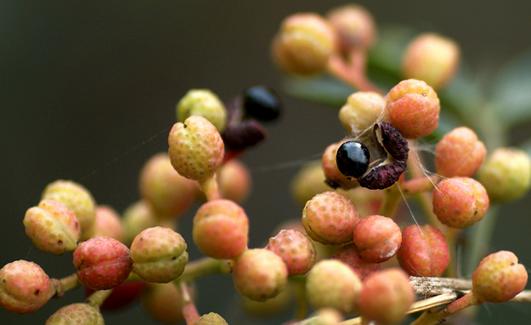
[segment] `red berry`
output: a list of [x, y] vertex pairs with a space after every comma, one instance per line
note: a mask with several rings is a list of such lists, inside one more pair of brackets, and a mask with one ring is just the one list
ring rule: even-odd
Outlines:
[[126, 280], [132, 268], [132, 262], [129, 255], [129, 249], [124, 245], [115, 239], [107, 237], [95, 237], [80, 244], [74, 252], [73, 259], [79, 280], [87, 287], [96, 290], [101, 290], [113, 288], [117, 286]]
[[286, 230], [282, 230], [274, 237], [270, 238], [266, 248], [272, 251], [282, 258], [288, 269], [289, 275], [304, 274], [312, 267], [316, 259], [316, 251], [310, 239], [302, 233], [296, 230], [290, 229]]
[[365, 261], [375, 263], [379, 263], [387, 260], [394, 256], [400, 247], [402, 240], [401, 232], [399, 226], [391, 219], [377, 214], [361, 219], [354, 228], [353, 235], [353, 241], [361, 257]]
[[448, 246], [445, 238], [442, 232], [436, 228], [430, 225], [426, 225], [422, 227], [415, 225], [411, 225], [404, 229], [402, 235], [402, 243], [397, 255], [401, 267], [409, 274], [415, 276], [434, 277], [442, 275], [446, 269], [449, 263], [450, 257]]
[[94, 229], [94, 236], [105, 237], [111, 237], [121, 242], [124, 238], [124, 234], [123, 227], [120, 220], [120, 217], [116, 211], [110, 207], [106, 206], [98, 206], [96, 209], [96, 215]]
[[353, 245], [344, 246], [337, 251], [335, 253], [332, 258], [340, 261], [349, 266], [358, 276], [362, 281], [368, 276], [373, 273], [380, 270], [380, 264], [376, 263], [372, 263], [364, 261], [360, 256], [355, 246]]

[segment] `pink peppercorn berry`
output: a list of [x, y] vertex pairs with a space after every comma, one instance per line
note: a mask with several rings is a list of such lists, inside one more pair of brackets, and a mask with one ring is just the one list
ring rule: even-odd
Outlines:
[[270, 238], [266, 248], [270, 250], [282, 258], [288, 269], [289, 275], [305, 274], [313, 265], [316, 259], [316, 253], [314, 245], [308, 237], [299, 231], [291, 229], [281, 230], [275, 237]]
[[379, 263], [387, 260], [394, 256], [400, 247], [402, 240], [402, 235], [399, 226], [391, 219], [377, 214], [361, 219], [354, 228], [353, 235], [353, 242], [357, 249], [361, 258], [365, 261], [375, 263]]

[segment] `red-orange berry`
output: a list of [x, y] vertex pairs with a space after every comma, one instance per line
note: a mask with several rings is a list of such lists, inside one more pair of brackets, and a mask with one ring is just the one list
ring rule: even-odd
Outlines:
[[477, 137], [476, 133], [472, 130], [466, 127], [459, 127], [446, 134], [437, 144], [435, 150], [435, 163], [437, 173], [447, 177], [461, 176], [470, 177], [474, 175], [484, 161], [486, 153], [486, 146]]
[[401, 267], [409, 274], [415, 276], [432, 277], [441, 276], [447, 268], [450, 258], [449, 249], [444, 234], [436, 228], [430, 225], [426, 225], [421, 227], [416, 225], [412, 225], [405, 228], [402, 233], [402, 243], [397, 255]]
[[308, 201], [303, 210], [302, 222], [306, 231], [311, 238], [325, 244], [340, 244], [349, 242], [352, 238], [352, 232], [359, 219], [356, 209], [350, 201], [340, 194], [331, 191], [318, 194]]
[[485, 189], [481, 184], [472, 178], [460, 177], [456, 177], [442, 180], [433, 191], [433, 210], [438, 219], [444, 224], [450, 227], [457, 228], [465, 228], [481, 220], [485, 215], [489, 207], [489, 198]]
[[381, 268], [380, 264], [376, 263], [367, 262], [362, 259], [354, 245], [348, 245], [344, 246], [335, 252], [332, 258], [340, 261], [349, 266], [358, 276], [362, 281], [366, 278], [371, 274], [380, 270]]
[[399, 226], [391, 219], [377, 214], [361, 219], [354, 228], [353, 233], [353, 242], [357, 249], [361, 258], [365, 261], [375, 263], [379, 263], [387, 260], [394, 256], [400, 247], [402, 239], [402, 235]]
[[123, 241], [124, 235], [123, 227], [121, 223], [120, 218], [118, 214], [115, 210], [108, 206], [98, 206], [96, 209], [96, 215], [94, 229], [94, 236], [106, 237], [110, 237], [115, 239], [119, 241]]
[[272, 251], [282, 258], [288, 269], [289, 275], [305, 274], [313, 265], [316, 259], [316, 252], [313, 244], [309, 238], [299, 231], [291, 229], [281, 230], [275, 237], [270, 238], [266, 248]]

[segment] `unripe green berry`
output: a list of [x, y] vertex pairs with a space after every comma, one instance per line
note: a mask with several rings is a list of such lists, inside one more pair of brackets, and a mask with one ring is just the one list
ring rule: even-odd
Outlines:
[[371, 274], [380, 270], [380, 264], [376, 263], [367, 262], [362, 259], [354, 245], [346, 245], [337, 250], [331, 258], [336, 259], [349, 266], [356, 274], [362, 281], [366, 278]]
[[124, 237], [124, 233], [123, 226], [121, 222], [118, 214], [115, 210], [108, 206], [98, 206], [96, 209], [96, 215], [94, 229], [94, 236], [105, 237], [110, 237], [115, 239], [119, 241], [123, 241]]
[[240, 161], [233, 159], [227, 162], [220, 168], [218, 178], [220, 192], [222, 197], [239, 203], [243, 202], [249, 195], [251, 188], [251, 177], [248, 168]]
[[95, 220], [95, 202], [89, 191], [82, 186], [72, 181], [58, 180], [48, 185], [45, 189], [42, 195], [42, 199], [45, 199], [57, 201], [65, 205], [68, 209], [72, 210], [75, 214], [81, 227], [81, 238], [86, 239], [91, 237]]
[[276, 296], [284, 289], [287, 283], [287, 279], [288, 273], [287, 268], [281, 258], [274, 253], [266, 249], [251, 249], [246, 251], [236, 260], [233, 270], [233, 278], [236, 289], [243, 295], [253, 300], [263, 301]]
[[380, 119], [384, 117], [386, 102], [382, 96], [374, 92], [356, 92], [349, 96], [345, 105], [339, 110], [339, 119], [343, 127], [349, 132], [356, 133], [361, 132], [371, 127]]
[[108, 237], [94, 237], [80, 244], [73, 253], [73, 262], [76, 269], [78, 278], [80, 282], [90, 289], [99, 290], [110, 289], [117, 286], [126, 280], [132, 268], [132, 262], [129, 255], [129, 249], [124, 245], [115, 239]]
[[426, 225], [421, 227], [416, 225], [411, 225], [404, 229], [402, 235], [402, 243], [397, 255], [400, 265], [409, 275], [427, 277], [434, 277], [441, 276], [448, 266], [450, 259], [449, 249], [444, 234], [436, 228], [430, 225]]
[[[150, 284], [148, 288], [144, 291], [141, 302], [143, 307], [151, 317], [160, 322], [167, 324], [176, 324], [183, 320], [182, 309], [184, 302], [182, 295], [179, 289], [172, 283], [158, 284]], [[191, 296], [193, 296], [194, 291], [191, 291]]]
[[198, 187], [196, 182], [182, 176], [173, 168], [167, 153], [160, 153], [153, 156], [143, 167], [140, 177], [139, 188], [143, 199], [150, 204], [157, 217], [163, 219], [171, 219], [181, 215], [186, 212], [193, 203], [198, 192]]
[[423, 80], [436, 89], [443, 87], [455, 74], [459, 61], [459, 47], [454, 41], [450, 39], [437, 34], [429, 33], [424, 33], [413, 39], [406, 50], [402, 64], [402, 70], [405, 77]]
[[58, 310], [52, 315], [48, 319], [46, 322], [46, 325], [104, 325], [104, 320], [102, 315], [98, 309], [88, 304], [84, 303], [75, 303], [63, 307]]
[[153, 227], [145, 230], [136, 236], [131, 245], [131, 257], [133, 261], [133, 271], [144, 280], [150, 282], [165, 283], [173, 280], [179, 277], [183, 272], [188, 259], [187, 246], [185, 241], [180, 234], [168, 228], [162, 227]]
[[150, 206], [144, 201], [138, 201], [126, 209], [123, 215], [122, 221], [124, 233], [124, 243], [130, 244], [134, 238], [138, 234], [143, 230], [148, 228], [153, 227], [157, 224], [156, 218]]
[[276, 62], [284, 71], [291, 73], [305, 75], [309, 75], [321, 72], [325, 70], [330, 56], [336, 51], [336, 35], [328, 22], [318, 15], [313, 13], [299, 13], [288, 17], [283, 21], [279, 32], [275, 37], [273, 44], [273, 55]]
[[390, 218], [378, 215], [373, 215], [362, 219], [354, 226], [353, 235], [353, 242], [357, 249], [359, 254], [364, 261], [375, 263], [379, 263], [387, 260], [394, 256], [400, 247], [402, 240], [401, 230], [397, 224]]
[[362, 317], [368, 321], [374, 321], [379, 324], [394, 324], [398, 323], [403, 319], [414, 300], [415, 296], [414, 291], [407, 276], [402, 270], [396, 269], [388, 269], [370, 275], [363, 284], [359, 300], [359, 311]]
[[446, 179], [438, 183], [437, 187], [433, 190], [433, 210], [440, 222], [450, 227], [457, 228], [465, 228], [481, 220], [485, 215], [489, 207], [489, 197], [483, 185], [471, 178], [461, 177], [455, 177]]
[[205, 89], [192, 89], [187, 92], [185, 96], [181, 99], [177, 105], [177, 117], [178, 121], [183, 122], [190, 116], [202, 116], [208, 120], [217, 128], [219, 132], [223, 131], [226, 125], [227, 115], [226, 110], [223, 104], [216, 94], [209, 90]]
[[202, 315], [199, 319], [194, 325], [228, 325], [228, 324], [223, 317], [216, 313], [210, 313]]
[[334, 9], [328, 13], [327, 18], [331, 25], [335, 30], [338, 36], [339, 42], [343, 51], [347, 52], [352, 49], [367, 49], [371, 47], [375, 40], [376, 36], [376, 30], [373, 18], [367, 10], [361, 6], [357, 5], [346, 5]]
[[494, 201], [502, 202], [514, 200], [523, 197], [529, 189], [531, 184], [531, 164], [528, 154], [524, 151], [518, 149], [506, 148], [499, 148], [493, 152], [479, 172], [479, 180], [486, 188], [490, 198]]
[[286, 230], [281, 230], [275, 237], [270, 238], [266, 248], [272, 251], [282, 258], [287, 267], [289, 275], [305, 274], [313, 265], [316, 259], [316, 252], [312, 242], [308, 237], [299, 231], [291, 229]]
[[247, 248], [249, 227], [248, 222], [248, 218], [244, 210], [238, 205], [232, 201], [220, 199], [210, 201], [202, 205], [197, 211], [193, 221], [193, 240], [201, 252], [210, 257], [221, 259], [234, 259], [244, 252]]
[[326, 181], [330, 186], [336, 187], [340, 187], [343, 189], [350, 189], [355, 187], [359, 185], [355, 178], [347, 176], [340, 172], [337, 166], [336, 159], [338, 149], [342, 143], [335, 143], [328, 146], [323, 153], [321, 161], [322, 165], [322, 169], [325, 175]]
[[412, 79], [402, 81], [391, 89], [386, 97], [387, 101], [387, 111], [391, 124], [395, 127], [407, 138], [419, 138], [430, 134], [438, 127], [438, 123], [440, 110], [440, 104], [439, 99], [435, 91], [424, 81]]
[[201, 182], [205, 181], [213, 176], [222, 162], [224, 154], [224, 146], [222, 138], [214, 125], [204, 118], [200, 116], [191, 116], [182, 123], [180, 122], [173, 125], [168, 138], [169, 150], [169, 155], [172, 165], [179, 174], [185, 177]]
[[3, 266], [0, 270], [0, 306], [12, 312], [21, 313], [30, 313], [36, 311], [46, 304], [51, 297], [56, 293], [51, 280], [41, 267], [35, 263], [23, 260], [17, 260]]
[[349, 242], [352, 238], [352, 234], [354, 227], [358, 222], [359, 218], [356, 210], [352, 203], [345, 197], [335, 192], [325, 192], [316, 195], [312, 199], [308, 201], [303, 210], [302, 222], [306, 231], [311, 238], [325, 244], [340, 244]]
[[330, 307], [341, 311], [345, 313], [349, 313], [353, 311], [358, 301], [359, 294], [362, 287], [361, 281], [351, 268], [345, 264], [337, 260], [324, 260], [317, 263], [308, 273], [306, 285], [307, 297], [311, 305], [315, 308], [321, 308]]
[[509, 301], [511, 299], [523, 290], [527, 284], [528, 276], [525, 266], [518, 263], [518, 259], [516, 255], [509, 251], [499, 251], [489, 255], [482, 260], [474, 272], [472, 278], [472, 291], [476, 299], [481, 302], [492, 302], [496, 303]]
[[299, 204], [303, 205], [315, 195], [324, 192], [329, 191], [330, 187], [325, 182], [325, 176], [320, 161], [314, 161], [303, 166], [297, 173], [293, 179], [291, 185], [291, 189], [292, 195]]
[[280, 291], [278, 295], [265, 301], [256, 301], [242, 296], [242, 306], [246, 313], [250, 314], [254, 316], [258, 316], [265, 317], [274, 315], [280, 313], [284, 311], [288, 308], [292, 306], [293, 301], [293, 292], [288, 284], [284, 289]]
[[484, 161], [486, 153], [486, 147], [477, 137], [476, 133], [472, 130], [466, 127], [459, 127], [446, 134], [437, 144], [435, 150], [435, 163], [437, 173], [447, 177], [452, 177], [459, 176], [470, 177], [474, 175]]
[[56, 254], [62, 254], [67, 251], [71, 251], [76, 248], [80, 235], [80, 226], [74, 212], [69, 209], [63, 204], [59, 202], [50, 200], [44, 200], [39, 203], [39, 206], [33, 207], [27, 211], [23, 221], [26, 233], [31, 239], [35, 246], [44, 251]]

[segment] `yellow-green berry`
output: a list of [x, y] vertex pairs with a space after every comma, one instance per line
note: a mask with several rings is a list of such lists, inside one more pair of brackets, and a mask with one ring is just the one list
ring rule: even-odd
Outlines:
[[80, 235], [80, 226], [74, 212], [58, 201], [48, 200], [42, 200], [37, 207], [30, 208], [26, 213], [23, 221], [26, 233], [31, 239], [35, 246], [44, 251], [56, 254], [62, 254], [68, 251], [72, 251], [76, 248]]
[[63, 203], [68, 208], [74, 212], [81, 226], [81, 238], [86, 239], [91, 237], [95, 220], [95, 202], [89, 191], [82, 186], [72, 181], [58, 180], [48, 185], [45, 189], [42, 195], [42, 199], [47, 199], [57, 201]]
[[218, 130], [219, 132], [223, 131], [226, 125], [227, 115], [226, 110], [223, 104], [216, 94], [209, 90], [205, 89], [192, 89], [187, 92], [177, 105], [177, 117], [178, 121], [183, 122], [189, 117], [194, 115], [203, 117], [210, 121]]
[[124, 241], [124, 233], [123, 226], [121, 222], [120, 217], [115, 210], [108, 206], [97, 206], [96, 211], [96, 215], [94, 229], [94, 236], [106, 237], [110, 237], [120, 241]]
[[350, 313], [355, 309], [362, 286], [361, 280], [359, 278], [349, 266], [337, 260], [323, 260], [315, 265], [308, 274], [306, 285], [307, 297], [311, 305], [315, 308], [323, 308], [328, 307], [336, 309], [346, 313]]
[[148, 228], [153, 227], [157, 224], [157, 220], [153, 212], [151, 207], [144, 201], [138, 201], [126, 209], [123, 215], [122, 222], [124, 234], [124, 243], [128, 244], [131, 243], [134, 238], [138, 234], [143, 230]]
[[179, 277], [183, 272], [188, 260], [187, 246], [185, 241], [181, 235], [171, 229], [163, 227], [153, 227], [145, 230], [136, 236], [131, 245], [131, 257], [133, 261], [133, 271], [144, 280], [150, 282], [165, 283], [173, 280]]
[[303, 166], [294, 177], [291, 183], [291, 189], [292, 195], [297, 202], [302, 206], [315, 195], [324, 192], [329, 191], [330, 187], [325, 182], [325, 176], [320, 161], [314, 161]]
[[74, 303], [61, 308], [48, 318], [45, 325], [104, 325], [104, 321], [103, 317], [98, 308], [97, 308], [85, 303]]
[[329, 12], [327, 16], [328, 20], [337, 33], [340, 45], [343, 51], [347, 52], [352, 49], [362, 49], [364, 50], [370, 48], [376, 39], [376, 30], [373, 18], [367, 10], [361, 6], [357, 5], [346, 5], [334, 9]]
[[213, 312], [206, 314], [202, 315], [199, 319], [194, 325], [228, 325], [228, 324], [224, 318], [218, 314], [216, 313], [211, 313]]
[[486, 153], [486, 147], [478, 138], [474, 131], [466, 127], [459, 127], [446, 134], [437, 144], [435, 150], [435, 163], [437, 173], [447, 177], [462, 176], [470, 177], [474, 175], [484, 161]]
[[224, 146], [222, 138], [214, 125], [204, 118], [200, 116], [191, 116], [182, 123], [178, 121], [172, 128], [168, 137], [169, 151], [169, 155], [171, 163], [177, 172], [183, 176], [197, 181], [202, 182], [212, 177], [222, 163], [224, 154]]
[[339, 110], [339, 119], [344, 128], [349, 132], [358, 133], [370, 128], [380, 119], [384, 119], [386, 102], [382, 96], [374, 92], [356, 92], [349, 96], [345, 105]]
[[512, 148], [499, 148], [494, 151], [480, 170], [479, 175], [479, 180], [485, 187], [490, 197], [493, 201], [504, 202], [514, 200], [523, 197], [529, 189], [531, 184], [531, 165], [529, 155], [524, 151]]

